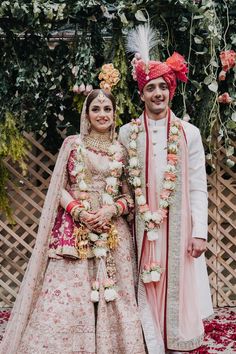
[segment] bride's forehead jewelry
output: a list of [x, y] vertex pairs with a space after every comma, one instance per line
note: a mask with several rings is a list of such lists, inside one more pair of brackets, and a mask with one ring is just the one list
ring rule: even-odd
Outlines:
[[97, 97], [99, 102], [102, 103], [105, 101], [106, 97], [102, 90], [100, 90], [98, 96]]

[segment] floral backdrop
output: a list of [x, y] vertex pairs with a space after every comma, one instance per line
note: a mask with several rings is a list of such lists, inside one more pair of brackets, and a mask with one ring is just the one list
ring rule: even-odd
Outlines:
[[25, 161], [27, 145], [21, 133], [25, 131], [45, 134], [45, 148], [55, 153], [61, 144], [60, 130], [64, 129], [67, 135], [78, 132], [80, 112], [85, 96], [90, 89], [98, 86], [98, 75], [103, 64], [112, 62], [121, 73], [121, 79], [113, 91], [118, 103], [117, 124], [120, 125], [139, 115], [142, 108], [136, 85], [131, 76], [131, 57], [125, 52], [125, 37], [128, 30], [139, 24], [149, 21], [157, 31], [158, 45], [152, 54], [153, 58], [164, 60], [176, 50], [184, 55], [189, 64], [189, 81], [179, 86], [172, 108], [178, 116], [188, 120], [200, 128], [206, 144], [206, 154], [208, 159], [212, 159], [217, 148], [217, 142], [222, 142], [226, 149], [226, 163], [231, 168], [235, 168], [233, 159], [234, 151], [232, 142], [236, 134], [236, 52], [236, 0], [129, 0], [124, 1], [70, 0], [66, 1], [22, 0], [5, 0], [0, 3], [0, 163], [0, 209], [10, 215], [6, 186], [8, 175], [3, 163], [4, 157], [10, 157], [13, 162], [18, 162], [23, 173], [27, 172]]

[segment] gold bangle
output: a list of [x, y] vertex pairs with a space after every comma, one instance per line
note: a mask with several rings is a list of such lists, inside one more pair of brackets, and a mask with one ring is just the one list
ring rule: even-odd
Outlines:
[[71, 212], [71, 215], [74, 221], [79, 221], [81, 212], [84, 210], [84, 209], [77, 206], [78, 207], [74, 207]]

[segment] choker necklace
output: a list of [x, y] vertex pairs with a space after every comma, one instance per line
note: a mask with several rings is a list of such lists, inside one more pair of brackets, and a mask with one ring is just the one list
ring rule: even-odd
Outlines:
[[85, 136], [83, 140], [85, 145], [88, 149], [92, 149], [98, 151], [106, 152], [107, 153], [109, 148], [112, 144], [112, 142], [110, 138], [110, 132], [102, 133], [97, 132], [93, 130], [88, 134], [90, 135]]

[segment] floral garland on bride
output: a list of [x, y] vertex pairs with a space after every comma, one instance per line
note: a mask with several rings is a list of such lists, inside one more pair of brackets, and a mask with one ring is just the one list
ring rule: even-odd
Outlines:
[[[88, 250], [91, 244], [92, 246], [92, 254], [99, 259], [101, 264], [100, 269], [98, 272], [96, 281], [92, 283], [91, 301], [95, 302], [99, 301], [99, 291], [100, 287], [104, 287], [104, 297], [107, 302], [115, 300], [117, 297], [114, 280], [108, 278], [104, 260], [107, 256], [107, 252], [116, 248], [118, 244], [118, 239], [117, 232], [114, 226], [111, 225], [109, 232], [97, 232], [97, 233], [87, 230], [86, 237], [84, 238], [79, 238], [77, 242], [77, 249], [79, 254], [81, 253], [81, 259], [86, 259], [88, 255]], [[115, 143], [108, 148], [109, 168], [109, 174], [105, 180], [106, 183], [104, 193], [102, 193], [102, 206], [115, 204], [114, 199], [118, 193], [120, 184], [119, 179], [122, 173], [123, 163], [120, 159], [119, 149], [117, 144]], [[89, 200], [89, 189], [86, 180], [86, 168], [85, 159], [87, 154], [86, 147], [82, 144], [76, 144], [76, 150], [73, 169], [71, 175], [75, 177], [77, 183], [80, 191], [79, 200], [80, 198], [80, 210], [90, 210], [91, 206]]]
[[[171, 205], [176, 187], [177, 171], [177, 167], [179, 160], [179, 145], [181, 134], [181, 128], [182, 130], [181, 122], [175, 119], [171, 120], [169, 127], [167, 146], [167, 164], [162, 183], [162, 189], [160, 195], [159, 208], [155, 212], [150, 211], [145, 195], [143, 194], [144, 186], [142, 186], [142, 182], [140, 177], [141, 173], [141, 166], [138, 158], [137, 145], [137, 141], [139, 134], [142, 130], [141, 120], [139, 119], [132, 120], [129, 138], [129, 146], [128, 150], [129, 156], [129, 164], [128, 168], [129, 172], [129, 181], [134, 188], [138, 210], [145, 224], [145, 229], [147, 233], [147, 237], [149, 241], [154, 242], [158, 239], [158, 232], [162, 223], [167, 216], [169, 206]], [[143, 282], [148, 283], [154, 281], [159, 281], [160, 277], [156, 277], [156, 274], [151, 274], [158, 271], [160, 275], [162, 271], [159, 266], [154, 269], [152, 266], [153, 260], [150, 265], [145, 265], [142, 274]]]

